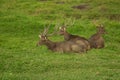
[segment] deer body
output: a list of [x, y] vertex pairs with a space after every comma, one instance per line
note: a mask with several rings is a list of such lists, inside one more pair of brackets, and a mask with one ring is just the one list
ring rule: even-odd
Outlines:
[[59, 52], [63, 52], [61, 53], [68, 52], [72, 52], [79, 53], [83, 52], [82, 46], [75, 43], [71, 41], [55, 42], [53, 42], [46, 38], [46, 40], [40, 40], [38, 44], [36, 45], [46, 45], [48, 48], [49, 49], [52, 51]]
[[104, 27], [100, 26], [96, 28], [98, 29], [97, 32], [97, 33], [92, 35], [89, 39], [90, 44], [91, 48], [99, 48], [97, 49], [102, 48], [104, 47], [104, 40], [102, 36], [102, 34], [105, 34], [106, 33]]
[[104, 46], [104, 40], [102, 36], [100, 35], [102, 34], [97, 33], [93, 35], [92, 35], [89, 40], [91, 47], [92, 48], [103, 48]]

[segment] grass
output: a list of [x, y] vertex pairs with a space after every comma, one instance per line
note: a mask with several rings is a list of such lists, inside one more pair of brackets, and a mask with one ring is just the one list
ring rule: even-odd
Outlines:
[[[60, 0], [65, 2], [63, 3], [65, 4], [56, 4], [57, 0], [49, 0], [45, 1], [35, 0], [0, 0], [0, 80], [119, 80], [120, 78], [120, 45], [119, 47], [120, 41], [120, 7], [119, 9], [120, 1], [118, 0], [68, 0]], [[105, 48], [101, 49], [93, 49], [87, 52], [87, 54], [81, 54], [83, 55], [78, 54], [70, 53], [72, 54], [67, 53], [61, 54], [62, 53], [53, 52], [49, 50], [44, 46], [38, 47], [35, 46], [39, 39], [38, 36], [39, 32], [43, 30], [45, 24], [47, 24], [51, 23], [50, 33], [51, 31], [52, 33], [53, 28], [56, 23], [62, 22], [66, 21], [63, 19], [70, 18], [68, 17], [72, 17], [76, 18], [76, 21], [73, 27], [68, 28], [68, 31], [74, 34], [80, 35], [85, 37], [88, 38], [96, 32], [95, 25], [91, 22], [96, 19], [98, 23], [102, 23], [105, 27], [108, 34], [107, 34], [103, 36], [105, 40]], [[81, 4], [88, 4], [88, 9], [81, 10], [72, 8], [74, 6], [80, 5]], [[58, 36], [54, 36], [50, 38], [54, 41], [62, 41], [63, 37]]]

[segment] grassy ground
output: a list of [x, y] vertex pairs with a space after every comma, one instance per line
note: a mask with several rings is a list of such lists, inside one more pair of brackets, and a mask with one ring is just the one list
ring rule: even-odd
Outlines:
[[[120, 80], [120, 45], [119, 47], [120, 41], [120, 1], [118, 0], [60, 0], [62, 1], [54, 0], [41, 1], [39, 0], [0, 0], [0, 80]], [[94, 49], [90, 50], [87, 54], [81, 54], [83, 55], [71, 53], [73, 54], [68, 53], [62, 54], [56, 52], [54, 53], [49, 50], [44, 46], [40, 47], [35, 46], [39, 39], [38, 36], [39, 32], [43, 30], [45, 24], [47, 24], [51, 23], [51, 27], [50, 32], [52, 32], [54, 25], [59, 22], [64, 22], [64, 18], [70, 18], [68, 17], [72, 17], [76, 18], [76, 21], [73, 27], [69, 28], [68, 27], [68, 31], [74, 34], [80, 35], [85, 37], [88, 38], [93, 34], [95, 33], [95, 25], [91, 22], [96, 19], [98, 23], [102, 23], [105, 27], [108, 34], [104, 35], [106, 47], [102, 49]], [[62, 37], [58, 36], [50, 38], [54, 41], [63, 41]], [[77, 9], [71, 7], [76, 6], [78, 5], [86, 5], [86, 7], [85, 8]]]

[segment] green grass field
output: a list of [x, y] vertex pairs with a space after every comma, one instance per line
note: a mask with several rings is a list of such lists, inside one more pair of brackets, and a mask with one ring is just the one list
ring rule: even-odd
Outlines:
[[[120, 0], [59, 0], [61, 1], [55, 0], [48, 0], [44, 1], [40, 0], [0, 0], [0, 80], [120, 80]], [[73, 26], [68, 28], [68, 31], [73, 34], [79, 35], [88, 38], [93, 34], [96, 32], [96, 26], [91, 21], [95, 20], [99, 23], [103, 24], [108, 34], [103, 35], [103, 36], [105, 40], [105, 48], [101, 49], [93, 49], [87, 52], [86, 54], [62, 53], [53, 52], [49, 50], [44, 46], [38, 47], [36, 47], [36, 44], [39, 40], [38, 36], [40, 32], [42, 32], [44, 28], [44, 25], [49, 24], [51, 24], [50, 32], [52, 32], [56, 23], [63, 22], [70, 17], [76, 18], [76, 22]], [[61, 36], [54, 36], [49, 38], [52, 40], [55, 41], [63, 41], [63, 37]], [[80, 9], [76, 9], [72, 7], [74, 6], [78, 6], [79, 5], [84, 5], [84, 7]]]

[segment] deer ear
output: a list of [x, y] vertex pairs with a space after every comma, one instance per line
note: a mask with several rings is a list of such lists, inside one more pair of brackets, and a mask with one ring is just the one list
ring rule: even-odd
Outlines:
[[59, 27], [60, 30], [63, 28]]
[[41, 35], [39, 35], [39, 38], [41, 38]]
[[65, 26], [63, 29], [66, 30]]

